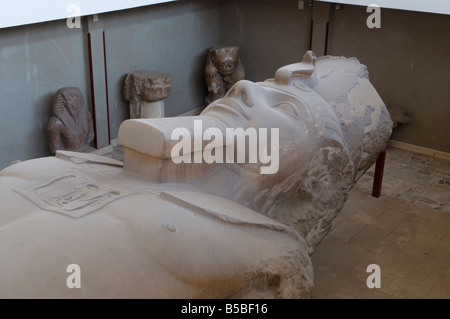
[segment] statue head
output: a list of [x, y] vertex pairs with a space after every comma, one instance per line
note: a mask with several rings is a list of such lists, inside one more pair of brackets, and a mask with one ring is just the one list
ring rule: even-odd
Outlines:
[[[296, 229], [301, 236], [305, 238], [311, 250], [316, 246], [331, 227], [331, 222], [343, 206], [349, 191], [363, 171], [367, 170], [386, 145], [392, 125], [384, 104], [369, 81], [365, 67], [355, 59], [326, 57], [317, 60], [313, 52], [308, 51], [300, 62], [280, 68], [272, 79], [256, 83], [244, 80], [235, 83], [223, 98], [214, 101], [197, 117], [150, 120], [142, 123], [141, 131], [150, 129], [153, 135], [152, 146], [143, 145], [129, 138], [133, 144], [122, 144], [143, 154], [161, 158], [160, 180], [189, 176], [193, 182], [197, 178], [199, 187], [206, 192], [228, 198]], [[278, 169], [275, 174], [261, 174], [262, 162], [229, 163], [219, 164], [217, 170], [225, 167], [226, 173], [217, 174], [216, 168], [204, 170], [205, 166], [190, 163], [171, 165], [171, 151], [175, 142], [167, 139], [172, 135], [166, 130], [176, 127], [187, 127], [186, 131], [196, 132], [192, 124], [197, 119], [202, 119], [211, 126], [216, 126], [224, 133], [217, 136], [228, 136], [225, 132], [228, 128], [257, 129], [278, 129], [278, 139], [273, 140], [269, 137], [266, 147], [272, 150], [275, 142], [279, 156]], [[125, 156], [125, 168], [132, 167]], [[225, 185], [220, 190], [210, 185]], [[119, 142], [123, 140], [124, 134], [119, 134]], [[253, 149], [249, 148], [248, 159]], [[240, 145], [230, 143], [234, 148]]]
[[80, 89], [76, 87], [65, 87], [58, 90], [53, 99], [52, 107], [53, 115], [63, 119], [68, 115], [72, 118], [79, 116], [80, 112], [84, 111], [85, 107], [84, 100], [82, 93]]
[[211, 58], [213, 64], [217, 69], [220, 74], [224, 76], [231, 75], [235, 70], [238, 64], [239, 60], [239, 47], [235, 46], [225, 47], [213, 48], [210, 50]]
[[[376, 157], [385, 145], [390, 131], [388, 116], [374, 117], [372, 108], [383, 113], [385, 108], [383, 103], [373, 104], [370, 97], [378, 94], [370, 84], [365, 88], [362, 84], [367, 76], [365, 69], [357, 60], [352, 62], [355, 72], [351, 69], [346, 69], [324, 88], [316, 71], [316, 56], [309, 50], [304, 56], [302, 62], [280, 68], [272, 79], [257, 83], [246, 81], [238, 81], [224, 97], [211, 103], [201, 114], [219, 118], [228, 127], [254, 127], [279, 128], [279, 171], [272, 175], [260, 175], [254, 165], [247, 164], [243, 165], [242, 178], [234, 185], [235, 191], [232, 195], [233, 199], [285, 224], [292, 226], [306, 239], [311, 252], [331, 227], [331, 222], [346, 200], [350, 189], [356, 181], [360, 170], [367, 170], [370, 166], [359, 167], [362, 158]], [[372, 121], [373, 132], [367, 133], [367, 123], [363, 123], [357, 113], [362, 113], [363, 117]], [[358, 144], [365, 139], [370, 139], [368, 135], [372, 136], [372, 150], [364, 151], [365, 146]], [[355, 89], [361, 101], [354, 103], [349, 96]], [[341, 92], [337, 82], [348, 80], [350, 84]], [[336, 102], [344, 104], [339, 112], [336, 112]], [[353, 124], [357, 124], [358, 129], [349, 135]], [[348, 126], [344, 125], [344, 120], [355, 121]], [[324, 79], [330, 75], [325, 73]], [[326, 94], [319, 94], [327, 90]]]
[[[313, 75], [315, 60], [311, 52], [305, 55], [303, 62], [292, 67], [296, 70], [287, 75], [283, 68], [278, 71], [275, 78], [256, 83], [245, 80], [237, 82], [224, 97], [211, 103], [201, 114], [214, 117], [222, 121], [226, 127], [259, 128], [275, 128], [279, 129], [278, 149], [279, 153], [279, 169], [276, 175], [257, 176], [258, 184], [267, 186], [274, 183], [274, 180], [281, 181], [294, 174], [303, 171], [316, 155], [320, 148], [332, 146], [345, 147], [344, 139], [338, 117], [332, 108], [312, 87], [316, 80]], [[241, 166], [250, 174], [258, 174], [258, 164], [245, 164]]]

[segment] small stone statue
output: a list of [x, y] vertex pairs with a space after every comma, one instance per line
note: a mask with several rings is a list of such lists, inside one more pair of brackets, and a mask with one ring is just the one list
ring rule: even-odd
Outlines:
[[47, 126], [47, 130], [49, 135], [49, 140], [50, 150], [53, 154], [58, 150], [62, 150], [82, 152], [86, 152], [89, 148], [89, 144], [93, 141], [94, 137], [93, 123], [91, 114], [85, 107], [83, 95], [78, 87], [66, 87], [58, 90], [53, 99], [52, 106], [52, 115]]
[[232, 46], [228, 47], [214, 47], [208, 52], [207, 61], [204, 74], [205, 79], [208, 89], [209, 94], [206, 98], [207, 105], [216, 100], [223, 97], [235, 82], [245, 79], [245, 71], [238, 55], [239, 47], [237, 46]]
[[164, 117], [164, 103], [163, 99], [167, 98], [170, 94], [171, 84], [171, 75], [154, 71], [138, 70], [127, 75], [124, 82], [123, 91], [124, 100], [129, 101], [130, 109], [130, 119], [143, 118], [155, 118]]

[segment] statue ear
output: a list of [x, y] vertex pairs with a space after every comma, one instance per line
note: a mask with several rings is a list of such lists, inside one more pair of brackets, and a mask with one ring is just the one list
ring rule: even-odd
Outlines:
[[234, 59], [232, 60], [236, 60], [238, 59], [238, 55], [239, 47], [235, 46], [234, 46], [227, 48], [228, 54]]
[[315, 68], [316, 56], [312, 51], [307, 51], [304, 55], [301, 62], [288, 65], [280, 68], [276, 71], [275, 78], [275, 82], [279, 84], [288, 85], [292, 79], [297, 78], [301, 78], [310, 81], [311, 85], [317, 81], [317, 76], [315, 72]]

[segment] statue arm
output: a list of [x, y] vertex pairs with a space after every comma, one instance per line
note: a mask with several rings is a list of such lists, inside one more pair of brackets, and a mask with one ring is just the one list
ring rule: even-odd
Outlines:
[[207, 63], [205, 69], [205, 76], [208, 78], [213, 78], [217, 76], [218, 71], [213, 62], [211, 56], [211, 55], [209, 52], [207, 59]]
[[93, 141], [94, 137], [93, 120], [90, 112], [86, 109], [86, 116], [88, 127], [88, 133], [86, 138], [86, 142], [89, 143], [90, 143]]
[[211, 54], [208, 54], [206, 67], [205, 68], [205, 79], [208, 89], [208, 91], [214, 96], [218, 96], [214, 98], [213, 99], [213, 100], [222, 96], [226, 93], [225, 90], [225, 86], [222, 78], [220, 74], [214, 64], [211, 57]]
[[48, 133], [49, 137], [49, 145], [51, 153], [55, 154], [56, 150], [63, 149], [61, 134], [64, 131], [65, 127], [61, 120], [56, 117], [52, 117], [49, 122], [47, 128]]
[[238, 62], [235, 70], [231, 77], [232, 82], [233, 84], [241, 80], [245, 79], [245, 71], [240, 59], [241, 58], [238, 58]]

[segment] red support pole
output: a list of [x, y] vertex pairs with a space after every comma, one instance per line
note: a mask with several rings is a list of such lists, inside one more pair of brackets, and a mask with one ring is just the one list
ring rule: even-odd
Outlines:
[[382, 181], [383, 177], [384, 168], [386, 153], [386, 149], [379, 154], [375, 166], [375, 171], [373, 184], [372, 195], [374, 197], [379, 198], [381, 194]]

